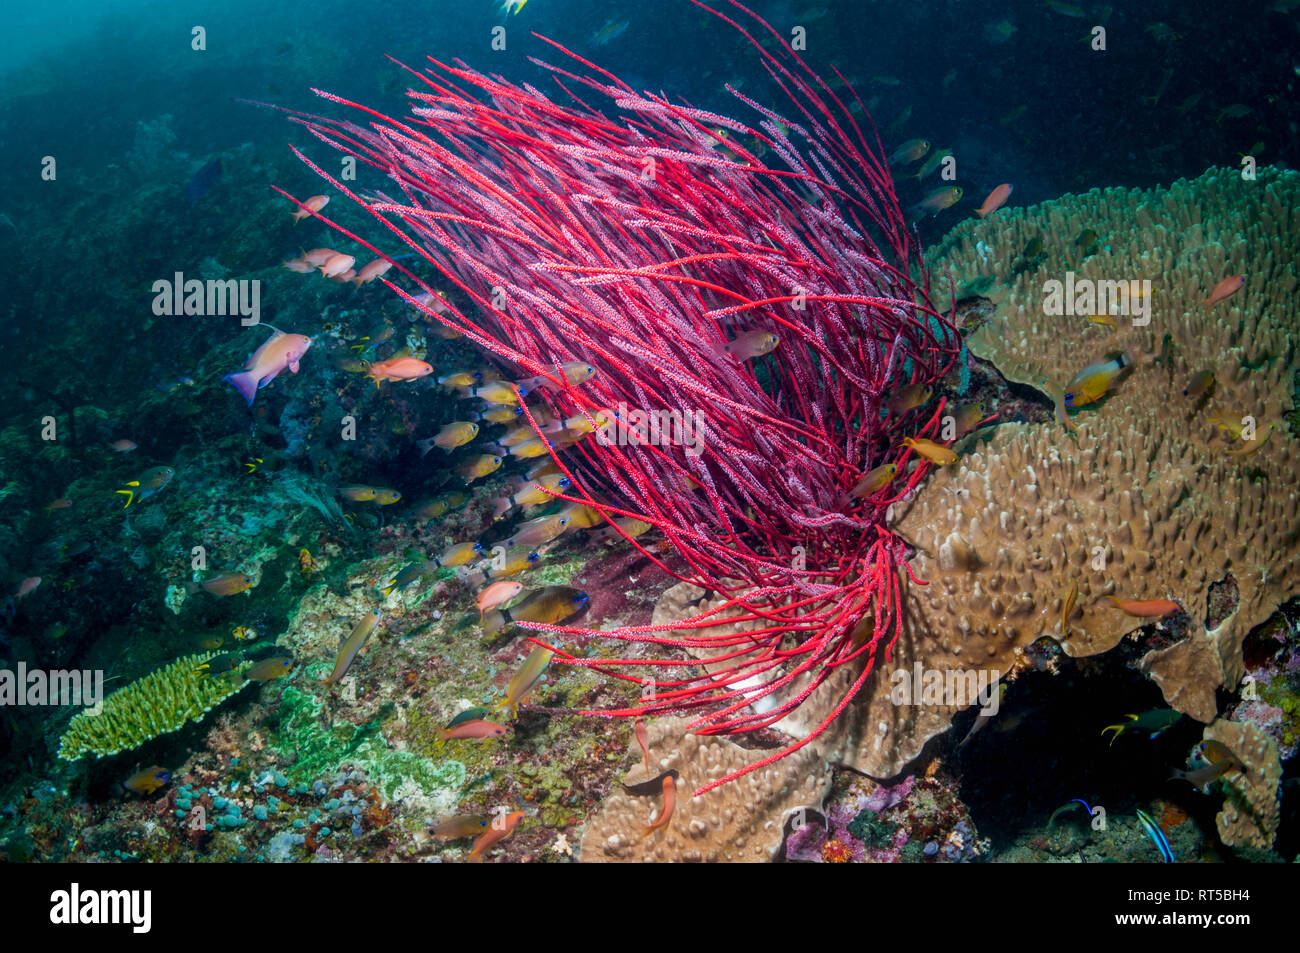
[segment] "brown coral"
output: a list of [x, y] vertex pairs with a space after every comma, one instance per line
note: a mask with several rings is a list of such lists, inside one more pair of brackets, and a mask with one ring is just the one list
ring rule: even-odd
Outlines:
[[[1300, 176], [1267, 171], [1254, 183], [1220, 172], [1158, 191], [1098, 190], [959, 227], [940, 248], [961, 292], [978, 287], [998, 304], [997, 312], [969, 338], [970, 349], [1014, 381], [1059, 391], [1081, 367], [1123, 350], [1135, 363], [1105, 399], [1075, 413], [1076, 436], [1057, 423], [999, 426], [991, 437], [966, 447], [960, 465], [936, 473], [900, 512], [899, 531], [919, 547], [914, 568], [933, 583], [916, 594], [917, 628], [940, 644], [922, 648], [928, 665], [949, 655], [1006, 670], [1025, 643], [1052, 634], [1076, 657], [1104, 652], [1143, 623], [1100, 600], [1106, 595], [1176, 600], [1191, 615], [1191, 643], [1148, 655], [1146, 664], [1170, 704], [1204, 721], [1214, 716], [1213, 691], [1220, 682], [1234, 688], [1243, 673], [1241, 639], [1298, 588], [1300, 446], [1280, 416], [1291, 409], [1295, 352], [1286, 331], [1296, 325], [1296, 237], [1289, 220], [1300, 196]], [[1121, 315], [1114, 330], [1082, 317], [1048, 317], [1043, 314], [1044, 281], [1069, 270], [1081, 279], [1152, 279], [1152, 320], [1144, 327]], [[1261, 428], [1278, 425], [1269, 442], [1248, 456], [1225, 453], [1241, 446], [1207, 420], [1209, 403], [1228, 421], [1249, 413]], [[1237, 609], [1213, 631], [1205, 632], [1209, 585], [1231, 574], [1240, 592]], [[1236, 272], [1248, 275], [1243, 291], [1212, 309], [1201, 303], [1218, 279]], [[1015, 275], [1016, 252], [1031, 237], [1043, 238], [1045, 263]], [[1213, 369], [1218, 380], [1209, 401], [1182, 394], [1193, 374]], [[1103, 250], [1080, 262], [1072, 238], [1088, 226], [1100, 233]], [[1059, 594], [1077, 580], [1079, 605], [1061, 634]]]
[[[651, 861], [656, 862], [766, 862], [772, 860], [783, 840], [785, 817], [798, 808], [819, 805], [830, 787], [830, 768], [810, 747], [694, 799], [689, 792], [710, 781], [755, 762], [771, 752], [746, 750], [721, 737], [699, 736], [685, 732], [688, 719], [668, 718], [651, 722], [646, 728], [654, 773], [675, 768], [681, 774], [674, 814], [665, 828], [642, 838], [640, 834], [660, 807], [659, 798], [634, 797], [621, 789], [610, 795], [587, 825], [582, 838], [580, 858], [583, 862]], [[637, 764], [628, 783], [646, 780], [639, 747], [633, 742], [626, 755]]]
[[1246, 771], [1228, 773], [1221, 783], [1226, 796], [1215, 823], [1221, 839], [1227, 846], [1248, 846], [1267, 849], [1272, 847], [1280, 821], [1280, 806], [1279, 787], [1282, 775], [1281, 761], [1276, 744], [1264, 731], [1252, 724], [1232, 722], [1219, 719], [1206, 727], [1203, 738], [1219, 742], [1232, 750]]

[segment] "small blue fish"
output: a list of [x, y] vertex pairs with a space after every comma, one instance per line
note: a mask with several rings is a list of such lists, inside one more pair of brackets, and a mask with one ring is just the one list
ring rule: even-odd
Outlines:
[[1138, 809], [1136, 813], [1140, 823], [1161, 854], [1164, 863], [1175, 863], [1175, 858], [1166, 836], [1159, 826], [1142, 810]]
[[196, 203], [206, 196], [220, 181], [223, 169], [222, 160], [218, 158], [210, 161], [197, 171], [191, 179], [185, 190], [184, 195], [185, 200], [191, 204]]

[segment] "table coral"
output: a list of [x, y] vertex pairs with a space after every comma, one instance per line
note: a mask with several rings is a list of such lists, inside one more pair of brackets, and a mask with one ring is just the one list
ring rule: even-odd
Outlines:
[[220, 675], [210, 675], [197, 667], [220, 653], [208, 652], [183, 657], [104, 698], [102, 711], [96, 714], [88, 710], [74, 716], [61, 740], [59, 758], [71, 761], [91, 755], [102, 757], [133, 749], [153, 738], [179, 729], [188, 721], [198, 722], [208, 712], [249, 683], [240, 670]]

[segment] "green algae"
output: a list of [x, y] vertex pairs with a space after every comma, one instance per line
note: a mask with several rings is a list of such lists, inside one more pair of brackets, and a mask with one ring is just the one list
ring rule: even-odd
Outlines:
[[390, 749], [382, 736], [380, 719], [376, 718], [361, 726], [345, 721], [330, 723], [320, 698], [292, 686], [286, 686], [283, 694], [279, 728], [271, 740], [271, 746], [284, 754], [295, 754], [298, 760], [283, 770], [293, 783], [308, 783], [347, 764], [356, 766], [364, 771], [387, 799], [393, 800], [410, 791], [412, 784], [428, 799], [454, 801], [465, 784], [468, 773], [463, 763], [450, 759], [434, 761], [415, 752]]

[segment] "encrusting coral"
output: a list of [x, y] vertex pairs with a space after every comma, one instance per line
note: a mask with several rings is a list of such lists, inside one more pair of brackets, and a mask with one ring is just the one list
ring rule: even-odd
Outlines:
[[1281, 819], [1280, 790], [1282, 767], [1276, 743], [1256, 725], [1219, 719], [1206, 727], [1203, 738], [1224, 744], [1236, 755], [1245, 771], [1227, 773], [1220, 783], [1224, 793], [1224, 803], [1215, 820], [1222, 843], [1232, 847], [1245, 846], [1270, 849], [1273, 845]]
[[783, 842], [785, 817], [801, 807], [819, 806], [830, 786], [830, 769], [811, 746], [693, 799], [689, 791], [766, 756], [770, 751], [744, 749], [724, 738], [687, 733], [688, 718], [663, 718], [646, 725], [651, 771], [646, 774], [639, 745], [633, 740], [626, 757], [636, 763], [626, 782], [634, 785], [673, 768], [680, 772], [675, 808], [667, 825], [642, 837], [641, 833], [662, 810], [661, 798], [634, 796], [621, 789], [608, 796], [585, 827], [579, 858], [584, 862], [771, 862]]
[[[1297, 324], [1295, 207], [1300, 203], [1300, 175], [1265, 170], [1254, 183], [1220, 171], [1158, 191], [1098, 190], [961, 226], [939, 248], [961, 295], [977, 288], [997, 305], [996, 313], [968, 338], [972, 354], [992, 362], [1009, 380], [1041, 387], [1055, 399], [1081, 368], [1123, 351], [1133, 363], [1105, 398], [1073, 413], [1073, 435], [1061, 423], [1004, 425], [966, 442], [958, 465], [935, 472], [911, 503], [901, 504], [897, 530], [919, 548], [912, 568], [931, 585], [913, 588], [914, 630], [936, 643], [921, 647], [926, 666], [942, 665], [953, 655], [965, 665], [1010, 669], [1021, 649], [1040, 636], [1053, 636], [1073, 657], [1099, 654], [1148, 621], [1118, 610], [1106, 597], [1174, 600], [1188, 613], [1188, 641], [1148, 655], [1145, 665], [1171, 705], [1206, 722], [1215, 717], [1214, 688], [1234, 688], [1245, 671], [1240, 647], [1245, 635], [1297, 591], [1300, 453], [1282, 415], [1291, 411], [1295, 352], [1287, 332]], [[1044, 282], [1070, 270], [1079, 279], [1151, 280], [1149, 325], [1139, 316], [1114, 315], [1115, 328], [1090, 320], [1090, 313], [1053, 317], [1043, 315]], [[1236, 606], [1206, 632], [1210, 585], [1231, 577], [1239, 594]], [[1203, 302], [1220, 279], [1236, 273], [1247, 276], [1240, 292], [1211, 308]], [[1212, 416], [1232, 427], [1247, 414], [1267, 441], [1253, 446], [1215, 426]], [[1038, 266], [1018, 271], [1017, 254], [1034, 237], [1044, 244]], [[1095, 229], [1100, 251], [1084, 259], [1076, 235]], [[1077, 605], [1061, 632], [1063, 594], [1078, 583]], [[1203, 370], [1216, 375], [1211, 390], [1197, 397], [1189, 383]]]
[[180, 658], [109, 695], [97, 715], [88, 710], [74, 716], [62, 737], [58, 757], [70, 761], [89, 756], [104, 757], [138, 747], [152, 738], [178, 730], [188, 721], [198, 722], [211, 710], [249, 683], [239, 668], [223, 674], [210, 674], [199, 666], [218, 656], [217, 652], [206, 652]]

